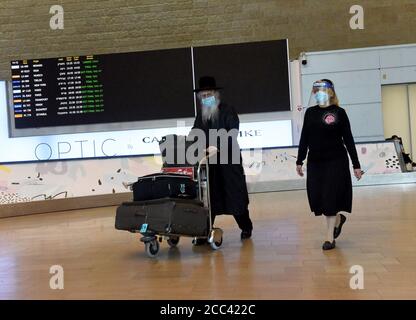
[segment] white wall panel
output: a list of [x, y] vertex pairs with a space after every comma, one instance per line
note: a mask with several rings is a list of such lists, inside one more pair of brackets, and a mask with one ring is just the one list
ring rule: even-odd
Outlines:
[[416, 83], [416, 62], [414, 66], [399, 67], [391, 68], [382, 68], [380, 71], [380, 79], [381, 85], [397, 84], [412, 83]]
[[399, 67], [408, 66], [412, 66], [416, 65], [416, 46], [405, 46], [403, 47], [395, 47], [378, 50], [380, 58], [380, 67], [383, 68]]
[[335, 89], [341, 105], [348, 104], [361, 104], [381, 102], [381, 91], [379, 70], [363, 70], [361, 71], [355, 71], [336, 73], [324, 73], [313, 75], [304, 75], [302, 78], [302, 94], [303, 104], [306, 105], [309, 99], [313, 82], [319, 79], [327, 78], [333, 81], [335, 86]]
[[316, 74], [332, 72], [338, 72], [356, 70], [362, 70], [375, 69], [379, 67], [379, 56], [377, 51], [354, 51], [348, 52], [342, 50], [338, 51], [331, 51], [323, 53], [306, 53], [307, 65], [302, 67], [302, 74]]

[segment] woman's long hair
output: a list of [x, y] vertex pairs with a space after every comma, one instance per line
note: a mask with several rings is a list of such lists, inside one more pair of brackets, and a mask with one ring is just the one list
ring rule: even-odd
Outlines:
[[334, 85], [332, 81], [328, 79], [321, 79], [321, 81], [329, 83], [329, 84], [333, 87], [329, 89], [329, 91], [331, 94], [330, 100], [330, 104], [333, 105], [339, 106], [339, 101], [335, 92]]

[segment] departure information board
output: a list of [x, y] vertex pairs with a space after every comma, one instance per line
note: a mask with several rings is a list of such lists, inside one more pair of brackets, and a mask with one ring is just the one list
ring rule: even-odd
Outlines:
[[55, 126], [118, 122], [190, 117], [194, 117], [193, 84], [190, 48], [155, 51], [53, 58], [34, 60], [20, 60], [11, 62], [12, 82], [15, 129]]
[[104, 112], [104, 102], [103, 85], [100, 79], [101, 70], [99, 64], [99, 60], [93, 56], [69, 57], [53, 59], [13, 61], [11, 66], [12, 70], [12, 80], [14, 112], [16, 127], [39, 126], [47, 125], [50, 119], [56, 119], [58, 123], [60, 118], [66, 118], [70, 116]]
[[210, 75], [215, 77], [218, 85], [225, 88], [221, 92], [221, 100], [234, 107], [239, 114], [285, 111], [290, 111], [290, 87], [288, 61], [288, 40], [269, 41], [186, 48], [81, 56], [73, 56], [32, 60], [19, 60], [11, 62], [13, 111], [15, 129], [115, 123], [152, 120], [193, 118], [199, 106], [195, 106], [193, 90], [200, 77]]

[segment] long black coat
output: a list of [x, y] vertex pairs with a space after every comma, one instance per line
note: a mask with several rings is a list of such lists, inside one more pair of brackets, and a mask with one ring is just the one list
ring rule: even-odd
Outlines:
[[[210, 143], [218, 148], [218, 164], [209, 164], [211, 211], [214, 215], [225, 214], [240, 215], [246, 213], [248, 209], [249, 199], [247, 189], [246, 180], [242, 163], [242, 159], [237, 140], [237, 135], [233, 135], [228, 141], [229, 160], [227, 164], [220, 164], [220, 154], [226, 150], [221, 150], [220, 144], [216, 143]], [[206, 145], [209, 146], [209, 136], [208, 129], [224, 129], [228, 131], [232, 129], [239, 130], [239, 118], [234, 108], [225, 104], [221, 103], [219, 107], [218, 119], [213, 123], [204, 123], [199, 112], [192, 127], [204, 130], [207, 141]], [[231, 152], [232, 148], [238, 148], [239, 160], [239, 164], [232, 164]]]

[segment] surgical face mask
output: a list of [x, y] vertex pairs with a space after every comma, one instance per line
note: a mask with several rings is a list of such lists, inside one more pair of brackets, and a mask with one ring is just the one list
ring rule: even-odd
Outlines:
[[320, 91], [319, 91], [315, 94], [315, 98], [318, 104], [321, 105], [325, 105], [328, 100], [329, 100], [329, 96], [328, 93]]
[[210, 96], [208, 97], [202, 98], [201, 100], [201, 104], [205, 107], [215, 107], [216, 105], [216, 100], [215, 96]]

